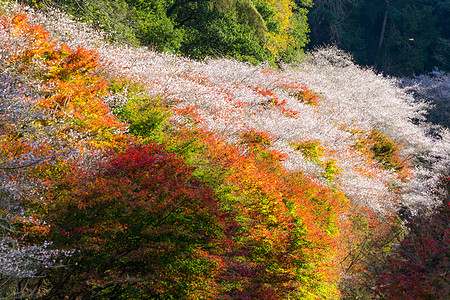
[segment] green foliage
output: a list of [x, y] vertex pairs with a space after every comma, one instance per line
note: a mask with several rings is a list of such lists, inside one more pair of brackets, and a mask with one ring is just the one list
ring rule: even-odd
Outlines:
[[[167, 152], [160, 146], [151, 145], [132, 147], [120, 154], [110, 154], [104, 157], [105, 162], [95, 166], [95, 172], [88, 172], [75, 168], [64, 178], [54, 182], [54, 187], [47, 196], [48, 203], [46, 219], [51, 223], [50, 235], [56, 246], [70, 249], [74, 248], [78, 250], [70, 259], [70, 267], [66, 271], [70, 284], [65, 283], [52, 291], [54, 298], [66, 295], [84, 295], [97, 298], [140, 299], [144, 297], [161, 297], [165, 299], [204, 299], [212, 297], [217, 291], [211, 288], [212, 280], [221, 264], [220, 259], [213, 252], [220, 249], [220, 239], [223, 231], [222, 216], [212, 191], [192, 176], [192, 169], [186, 165], [175, 155]], [[55, 274], [54, 280], [65, 280], [59, 275]]]
[[153, 0], [149, 1], [127, 0], [102, 0], [98, 1], [88, 0], [79, 1], [69, 0], [22, 0], [22, 2], [41, 8], [52, 5], [62, 8], [76, 17], [88, 22], [101, 29], [110, 33], [110, 38], [116, 41], [149, 46], [161, 51], [167, 51], [179, 53], [200, 59], [209, 56], [224, 56], [236, 58], [243, 61], [248, 61], [256, 64], [265, 60], [273, 60], [277, 55], [287, 61], [295, 59], [308, 41], [307, 7], [311, 5], [310, 1], [302, 1], [298, 7], [290, 0], [283, 1], [282, 6], [273, 1], [229, 0], [186, 0]]
[[259, 146], [265, 148], [271, 145], [271, 137], [267, 134], [263, 132], [259, 132], [252, 130], [245, 132], [240, 135], [241, 139], [242, 139], [241, 144], [245, 144], [251, 147], [257, 147]]
[[127, 42], [133, 44], [138, 44], [138, 40], [131, 24], [135, 24], [140, 20], [137, 20], [133, 13], [133, 9], [124, 1], [114, 0], [115, 1], [105, 0], [98, 0], [96, 1], [83, 1], [80, 3], [85, 3], [83, 9], [86, 15], [80, 15], [87, 21], [91, 21], [102, 30], [113, 33], [112, 38], [119, 42]]
[[280, 31], [280, 27], [279, 23], [275, 20], [274, 16], [276, 15], [276, 12], [272, 6], [267, 2], [260, 1], [256, 1], [255, 6], [255, 7], [258, 11], [265, 22], [266, 27], [269, 31], [277, 33], [281, 32]]
[[119, 94], [127, 100], [124, 106], [116, 109], [115, 113], [125, 122], [129, 124], [129, 133], [140, 138], [142, 141], [147, 142], [154, 141], [162, 144], [165, 140], [164, 130], [168, 125], [168, 120], [170, 116], [170, 110], [162, 105], [162, 100], [157, 98], [155, 99], [150, 97], [145, 94], [145, 89], [139, 85], [126, 80], [114, 80], [110, 83], [109, 90], [114, 93]]
[[174, 23], [170, 18], [166, 17], [164, 11], [157, 11], [155, 12], [150, 12], [146, 13], [140, 12], [137, 13], [137, 24], [135, 28], [136, 35], [141, 44], [152, 47], [156, 47], [161, 51], [178, 51], [182, 45], [185, 38], [185, 33], [183, 29], [176, 27]]
[[267, 31], [267, 41], [265, 46], [272, 56], [287, 61], [295, 60], [301, 52], [301, 49], [307, 44], [308, 40], [309, 27], [307, 23], [307, 19], [308, 7], [312, 4], [311, 1], [301, 1], [297, 3], [291, 0], [282, 0], [278, 1], [270, 0], [258, 0], [255, 5], [266, 23]]
[[292, 36], [295, 42], [282, 53], [283, 59], [287, 62], [295, 61], [303, 51], [306, 45], [310, 42], [309, 35], [310, 31], [307, 17], [308, 11], [306, 8], [300, 8], [292, 18], [293, 29], [290, 33]]
[[392, 159], [396, 151], [398, 151], [398, 146], [394, 142], [389, 140], [388, 138], [377, 131], [373, 131], [370, 137], [374, 142], [371, 149], [374, 153], [374, 158], [380, 162], [386, 165], [387, 168], [391, 168], [395, 166], [393, 165]]
[[337, 165], [335, 160], [329, 160], [321, 164], [324, 168], [325, 170], [325, 175], [324, 175], [327, 180], [331, 181], [335, 179], [335, 176], [341, 172], [341, 170], [338, 165]]
[[293, 144], [295, 150], [299, 151], [306, 157], [312, 160], [317, 160], [323, 157], [325, 154], [326, 149], [322, 146], [321, 145], [320, 141], [316, 141], [314, 140], [312, 141], [301, 141]]
[[262, 44], [265, 42], [267, 29], [266, 24], [263, 18], [260, 13], [255, 6], [252, 1], [248, 0], [235, 0], [230, 2], [226, 1], [211, 1], [212, 7], [216, 8], [219, 13], [223, 15], [229, 15], [240, 24], [246, 25], [255, 32], [258, 39]]
[[357, 149], [364, 152], [369, 152], [373, 159], [377, 160], [386, 169], [394, 169], [399, 175], [401, 179], [405, 180], [409, 175], [408, 161], [401, 158], [401, 146], [390, 139], [379, 131], [374, 128], [368, 135], [359, 137], [359, 141], [353, 146]]
[[448, 1], [438, 0], [403, 0], [399, 1], [369, 0], [348, 1], [344, 0], [330, 2], [325, 0], [317, 0], [311, 14], [312, 42], [311, 47], [326, 44], [335, 44], [354, 55], [356, 62], [362, 65], [370, 65], [388, 74], [397, 75], [409, 75], [431, 71], [435, 67], [445, 70], [450, 70], [450, 66], [447, 58], [449, 53], [448, 42], [450, 38], [448, 25], [450, 8]]
[[255, 63], [266, 59], [269, 57], [254, 31], [251, 30], [248, 25], [236, 23], [231, 16], [224, 16], [215, 18], [201, 28], [191, 30], [189, 38], [189, 43], [185, 44], [181, 49], [182, 52], [193, 57], [199, 58], [203, 58], [207, 56], [218, 56], [233, 57], [244, 61], [248, 61]]
[[[330, 181], [334, 180], [336, 175], [340, 173], [341, 171], [340, 167], [336, 164], [336, 160], [331, 158], [327, 158], [327, 149], [321, 145], [321, 141], [311, 140], [303, 141], [296, 142], [291, 144], [295, 150], [300, 151], [307, 159], [312, 161], [316, 163], [324, 169], [323, 177]], [[325, 160], [322, 158], [326, 158]]]

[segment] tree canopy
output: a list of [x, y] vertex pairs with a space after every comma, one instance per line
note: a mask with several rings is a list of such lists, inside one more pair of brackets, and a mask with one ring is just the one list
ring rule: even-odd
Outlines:
[[[335, 47], [320, 49], [280, 71], [265, 64], [257, 66], [227, 58], [198, 60], [168, 53], [106, 41], [103, 34], [55, 9], [44, 13], [10, 2], [0, 1], [0, 176], [0, 298], [11, 299], [355, 299], [385, 298], [390, 299], [448, 299], [449, 191], [450, 133], [447, 129], [422, 123], [426, 107], [398, 86], [398, 81], [354, 64], [350, 56]], [[264, 39], [265, 55], [288, 55], [293, 44], [275, 42], [290, 30], [288, 21], [281, 26], [271, 8], [281, 3], [246, 6], [255, 13], [224, 18], [221, 7], [215, 8], [213, 21], [227, 22], [234, 31], [238, 24], [265, 23], [265, 34], [252, 36], [260, 42]], [[438, 87], [430, 80], [424, 92], [439, 95], [445, 91], [445, 83]], [[188, 9], [177, 12], [190, 23]], [[187, 29], [173, 23], [172, 30]], [[266, 48], [272, 40], [274, 49]]]
[[25, 1], [25, 3], [43, 7], [50, 5], [59, 7], [79, 18], [91, 22], [96, 26], [112, 34], [111, 38], [119, 41], [143, 45], [155, 48], [159, 51], [168, 51], [196, 58], [203, 58], [209, 56], [226, 56], [256, 63], [265, 60], [272, 60], [276, 58], [291, 60], [296, 57], [307, 44], [309, 28], [307, 22], [308, 7], [312, 5], [312, 0], [293, 1], [289, 0], [278, 1], [268, 0], [102, 0], [97, 1], [87, 0], [55, 0], [49, 1], [39, 0]]
[[436, 67], [442, 70], [450, 70], [450, 34], [449, 21], [450, 11], [450, 2], [446, 0], [343, 0], [336, 1], [322, 0], [316, 0], [310, 14], [311, 38], [310, 47], [326, 44], [334, 44], [353, 54], [357, 63], [372, 66], [379, 70], [392, 75], [409, 75], [428, 72]]

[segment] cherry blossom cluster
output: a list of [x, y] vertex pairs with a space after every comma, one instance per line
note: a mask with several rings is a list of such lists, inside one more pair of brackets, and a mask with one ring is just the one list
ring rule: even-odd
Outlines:
[[[95, 31], [88, 26], [73, 20], [56, 10], [51, 10], [43, 14], [10, 3], [8, 9], [25, 11], [61, 41], [72, 47], [95, 48], [106, 71], [115, 76], [123, 76], [142, 82], [146, 87], [146, 94], [151, 97], [160, 97], [173, 108], [173, 125], [192, 122], [192, 126], [199, 126], [226, 137], [229, 143], [238, 143], [242, 132], [251, 129], [271, 133], [275, 138], [271, 147], [288, 154], [284, 167], [293, 170], [301, 170], [314, 176], [319, 180], [327, 184], [340, 186], [353, 201], [367, 205], [379, 211], [390, 209], [402, 201], [410, 205], [429, 204], [432, 186], [449, 159], [448, 131], [439, 128], [440, 138], [427, 135], [431, 127], [424, 122], [424, 115], [429, 106], [424, 102], [417, 101], [403, 89], [398, 87], [398, 80], [380, 75], [369, 69], [365, 69], [355, 65], [349, 55], [333, 47], [320, 49], [310, 54], [295, 66], [285, 66], [284, 71], [276, 70], [267, 65], [256, 66], [227, 59], [216, 59], [197, 61], [171, 54], [157, 52], [147, 49], [107, 43], [104, 34]], [[370, 162], [354, 149], [356, 138], [354, 131], [370, 131], [375, 128], [404, 146], [403, 153], [404, 158], [413, 157], [413, 179], [405, 183], [400, 181], [393, 170], [386, 170]], [[292, 148], [291, 144], [299, 140], [317, 140], [328, 150], [326, 159], [333, 159], [342, 171], [330, 182], [322, 176], [323, 169], [300, 153]], [[311, 105], [298, 97], [305, 85], [321, 97], [317, 105]], [[403, 194], [399, 199], [392, 186], [403, 189]], [[191, 119], [178, 112], [192, 111]], [[119, 99], [124, 99], [123, 95], [111, 95]]]

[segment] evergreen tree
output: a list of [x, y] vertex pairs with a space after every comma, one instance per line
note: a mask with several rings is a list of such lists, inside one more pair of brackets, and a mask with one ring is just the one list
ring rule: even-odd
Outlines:
[[374, 66], [375, 68], [388, 74], [397, 75], [411, 75], [415, 73], [429, 72], [435, 67], [445, 70], [449, 70], [448, 56], [450, 52], [449, 39], [448, 17], [450, 8], [450, 1], [428, 0], [343, 0], [339, 1], [317, 0], [311, 14], [312, 42], [311, 47], [324, 44], [333, 43], [352, 53], [359, 64]]
[[308, 9], [312, 4], [312, 0], [303, 0], [295, 2], [291, 0], [276, 1], [268, 0], [153, 0], [146, 1], [140, 0], [49, 0], [23, 0], [22, 2], [43, 8], [51, 6], [56, 6], [85, 21], [92, 23], [97, 27], [111, 34], [111, 38], [118, 41], [143, 45], [156, 48], [162, 51], [169, 51], [200, 59], [209, 56], [226, 56], [255, 63], [265, 60], [273, 60], [276, 56], [288, 61], [296, 58], [308, 41], [309, 28], [307, 22]]

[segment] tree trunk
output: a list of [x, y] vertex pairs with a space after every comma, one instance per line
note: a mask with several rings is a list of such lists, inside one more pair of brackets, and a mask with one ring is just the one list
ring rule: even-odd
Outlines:
[[387, 0], [386, 2], [386, 7], [384, 15], [382, 27], [380, 35], [378, 47], [374, 65], [375, 69], [377, 68], [379, 57], [380, 51], [383, 44], [386, 26], [387, 22], [388, 10], [389, 6], [389, 2]]

